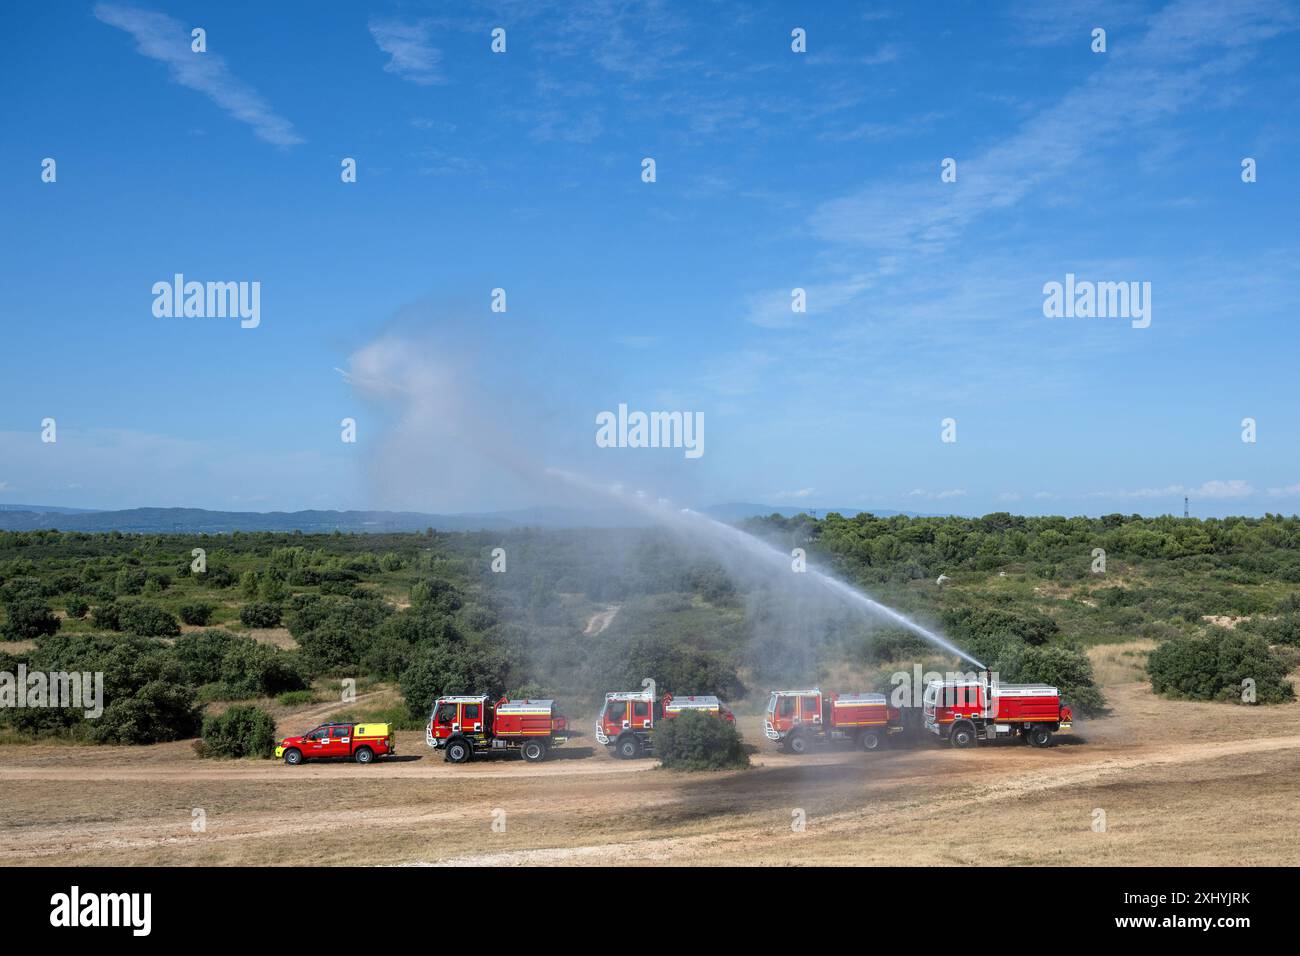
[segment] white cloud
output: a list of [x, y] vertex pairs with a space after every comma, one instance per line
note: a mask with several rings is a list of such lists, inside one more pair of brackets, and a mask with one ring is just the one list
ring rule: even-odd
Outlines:
[[904, 182], [879, 182], [851, 195], [824, 203], [811, 217], [811, 228], [821, 239], [896, 252], [933, 253], [944, 249], [960, 236], [972, 222], [990, 212], [1015, 206], [1028, 196], [1068, 175], [1077, 179], [1081, 168], [1101, 144], [1152, 127], [1202, 102], [1205, 94], [1224, 82], [1224, 74], [1242, 65], [1241, 48], [1294, 27], [1296, 15], [1283, 5], [1263, 0], [1226, 6], [1215, 0], [1178, 0], [1151, 18], [1149, 32], [1106, 54], [1093, 79], [1073, 89], [1053, 105], [1028, 118], [1018, 131], [981, 152], [958, 157], [958, 181], [940, 184], [938, 162], [928, 171], [912, 170]]
[[290, 121], [281, 116], [251, 87], [231, 74], [223, 58], [215, 53], [196, 53], [191, 50], [190, 28], [172, 17], [140, 8], [106, 3], [95, 5], [94, 14], [100, 21], [125, 31], [136, 40], [138, 53], [168, 65], [175, 82], [204, 94], [234, 118], [251, 126], [259, 138], [279, 146], [290, 146], [303, 142]]
[[918, 497], [937, 500], [943, 500], [962, 497], [966, 496], [967, 492], [965, 489], [952, 489], [937, 491], [932, 491], [916, 488], [907, 493], [907, 497]]
[[441, 58], [441, 52], [431, 44], [431, 24], [425, 21], [404, 21], [394, 18], [372, 18], [368, 24], [369, 30], [380, 50], [388, 54], [391, 60], [383, 67], [387, 71], [418, 85], [432, 85], [443, 81], [438, 68]]
[[[1272, 496], [1287, 497], [1300, 496], [1300, 483], [1296, 483], [1287, 486], [1270, 488], [1267, 493]], [[4, 486], [0, 484], [0, 489]]]
[[1250, 497], [1257, 492], [1247, 481], [1239, 479], [1226, 480], [1209, 480], [1196, 487], [1174, 484], [1163, 487], [1089, 493], [1088, 497], [1097, 498], [1122, 498], [1147, 499], [1186, 496], [1199, 499], [1228, 499]]
[[772, 493], [764, 497], [770, 500], [806, 499], [814, 493], [815, 488], [809, 487], [791, 491], [785, 491]]

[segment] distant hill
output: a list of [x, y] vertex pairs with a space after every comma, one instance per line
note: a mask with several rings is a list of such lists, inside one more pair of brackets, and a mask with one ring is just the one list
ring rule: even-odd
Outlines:
[[[141, 508], [111, 511], [0, 504], [0, 530], [13, 531], [52, 529], [67, 531], [149, 533], [228, 533], [236, 531], [261, 531], [318, 533], [343, 532], [376, 533], [424, 531], [427, 527], [442, 531], [490, 530], [529, 527], [565, 528], [584, 527], [631, 527], [647, 525], [650, 520], [615, 509], [532, 508], [480, 513], [440, 514], [414, 512], [309, 510], [290, 512], [232, 512], [190, 508]], [[789, 517], [808, 509], [736, 503], [705, 508], [703, 512], [721, 521], [732, 522], [777, 513]], [[819, 517], [831, 510], [854, 516], [860, 509], [816, 509]], [[912, 513], [882, 510], [872, 511], [880, 516]]]
[[0, 511], [17, 511], [37, 513], [74, 514], [92, 513], [95, 509], [86, 509], [44, 505], [12, 504], [0, 504]]

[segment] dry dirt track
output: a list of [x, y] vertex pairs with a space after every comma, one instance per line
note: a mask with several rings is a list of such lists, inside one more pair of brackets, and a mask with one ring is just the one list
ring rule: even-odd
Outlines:
[[[795, 759], [762, 746], [751, 771], [685, 776], [656, 769], [653, 761], [620, 762], [579, 742], [540, 766], [502, 757], [455, 768], [429, 753], [420, 734], [399, 735], [403, 760], [366, 767], [329, 763], [290, 768], [274, 762], [200, 762], [185, 743], [142, 748], [0, 746], [0, 864], [362, 864], [839, 863], [963, 864], [971, 862], [1093, 864], [1300, 863], [1300, 705], [1258, 709], [1172, 702], [1153, 697], [1143, 683], [1107, 686], [1115, 716], [1076, 725], [1079, 733], [1044, 751], [1009, 743], [960, 752], [937, 746], [863, 754], [838, 750]], [[206, 830], [192, 832], [193, 809], [205, 812]], [[1092, 830], [1097, 810], [1106, 812], [1106, 833]], [[760, 741], [757, 721], [742, 724], [750, 741]], [[493, 831], [494, 811], [504, 811], [505, 832]], [[797, 811], [807, 820], [802, 833], [790, 826]]]

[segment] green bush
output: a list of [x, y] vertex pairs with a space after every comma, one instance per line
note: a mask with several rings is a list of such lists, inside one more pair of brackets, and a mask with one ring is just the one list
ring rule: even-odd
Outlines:
[[510, 661], [500, 649], [479, 643], [462, 642], [456, 644], [424, 648], [401, 676], [399, 684], [411, 717], [427, 717], [436, 697], [454, 694], [486, 694], [496, 699], [505, 691], [510, 670]]
[[1255, 702], [1267, 704], [1287, 702], [1295, 698], [1294, 690], [1286, 678], [1289, 662], [1287, 658], [1271, 650], [1266, 642], [1257, 636], [1215, 627], [1207, 636], [1174, 638], [1159, 646], [1149, 655], [1147, 667], [1154, 692], [1174, 698], [1243, 703], [1243, 689], [1247, 680], [1254, 680]]
[[122, 630], [143, 636], [158, 637], [174, 637], [181, 633], [180, 625], [174, 616], [156, 605], [143, 602], [133, 602], [120, 605], [120, 625]]
[[1058, 688], [1064, 700], [1078, 716], [1097, 716], [1106, 711], [1106, 700], [1097, 688], [1090, 660], [1081, 648], [1063, 645], [1031, 646], [1014, 639], [999, 642], [986, 639], [970, 645], [970, 651], [1005, 683], [1044, 683]]
[[689, 771], [723, 770], [750, 767], [750, 760], [740, 734], [730, 721], [706, 714], [688, 711], [674, 718], [660, 720], [656, 725], [653, 738], [654, 752], [665, 768]]
[[318, 699], [314, 691], [307, 689], [284, 691], [277, 696], [277, 701], [281, 706], [290, 707], [294, 707], [309, 704], [316, 703]]
[[217, 629], [185, 634], [175, 642], [171, 650], [184, 669], [186, 681], [203, 688], [203, 695], [206, 700], [227, 699], [244, 699], [257, 696], [274, 696], [283, 692], [303, 689], [307, 685], [297, 666], [297, 655], [258, 642], [249, 637]]
[[222, 714], [209, 716], [204, 719], [202, 727], [200, 755], [206, 757], [226, 757], [230, 758], [253, 757], [267, 758], [272, 756], [278, 741], [274, 719], [266, 712], [252, 705], [233, 705]]
[[136, 595], [140, 594], [148, 580], [148, 575], [145, 570], [138, 568], [123, 568], [117, 573], [114, 583], [115, 590], [118, 595]]
[[265, 602], [253, 602], [244, 606], [240, 613], [240, 622], [250, 628], [274, 628], [280, 626], [282, 613], [279, 605]]
[[73, 596], [67, 601], [66, 610], [69, 618], [78, 619], [84, 618], [90, 612], [90, 604], [84, 597], [78, 596]]
[[181, 620], [185, 625], [198, 626], [204, 626], [208, 625], [215, 610], [213, 606], [199, 602], [193, 602], [180, 605], [178, 612]]
[[31, 640], [56, 633], [62, 624], [42, 598], [20, 597], [5, 604], [6, 620], [0, 631], [0, 637], [10, 641]]
[[121, 606], [114, 602], [110, 602], [95, 607], [91, 614], [92, 621], [97, 628], [118, 631], [122, 630], [121, 617]]

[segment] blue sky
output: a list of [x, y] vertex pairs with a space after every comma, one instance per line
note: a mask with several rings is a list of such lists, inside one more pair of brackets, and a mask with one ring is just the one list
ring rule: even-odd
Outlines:
[[[375, 507], [454, 511], [506, 509], [551, 500], [531, 469], [557, 466], [694, 505], [731, 501], [965, 513], [1176, 513], [1189, 493], [1194, 515], [1294, 513], [1300, 505], [1300, 398], [1296, 388], [1300, 186], [1291, 168], [1300, 136], [1300, 9], [1278, 2], [852, 4], [531, 2], [486, 4], [76, 3], [2, 8], [0, 229], [0, 501], [107, 508], [152, 505], [252, 510]], [[688, 461], [679, 449], [596, 448], [595, 414], [618, 407], [704, 413], [705, 455]], [[152, 285], [179, 272], [194, 280], [261, 282], [261, 321], [154, 317]], [[1152, 283], [1152, 320], [1044, 318], [1042, 287], [1065, 278]], [[392, 391], [358, 373], [371, 373], [408, 378]], [[358, 442], [339, 441], [344, 416], [358, 420]], [[358, 182], [340, 182], [342, 158], [356, 158]], [[792, 288], [807, 289], [808, 312], [790, 311]], [[507, 289], [508, 312], [489, 311], [494, 287]], [[190, 51], [191, 28], [206, 29], [207, 53]], [[939, 181], [943, 158], [957, 159], [957, 182]], [[1242, 158], [1257, 160], [1258, 182], [1242, 183]], [[506, 29], [506, 53], [490, 52], [492, 28]], [[1093, 27], [1107, 29], [1107, 52], [1091, 52]], [[642, 158], [655, 158], [657, 182], [641, 182]], [[807, 53], [791, 51], [793, 28], [807, 30]], [[57, 182], [41, 182], [43, 158], [57, 160]], [[41, 442], [42, 419], [55, 418], [58, 441]], [[940, 441], [942, 419], [956, 419], [957, 441]], [[1245, 417], [1257, 420], [1257, 442], [1241, 441]]]

